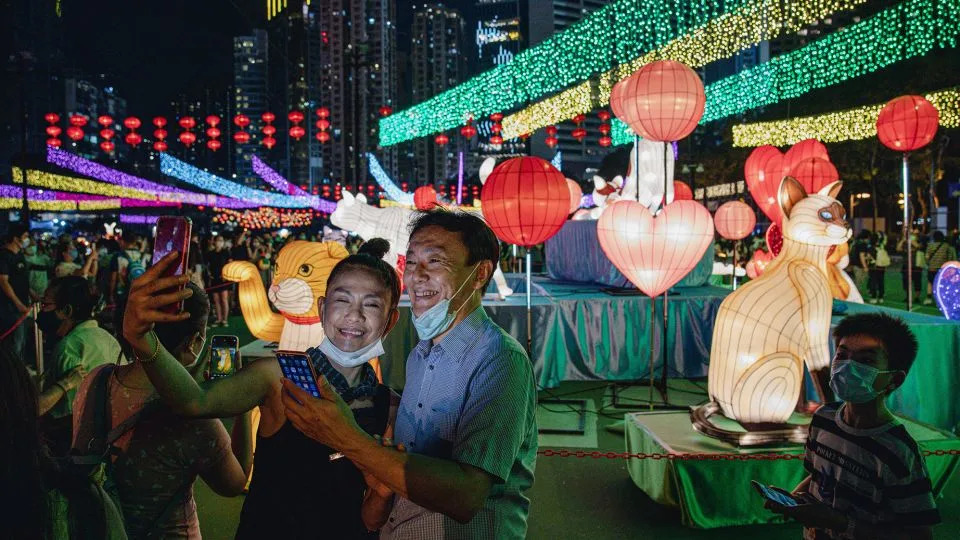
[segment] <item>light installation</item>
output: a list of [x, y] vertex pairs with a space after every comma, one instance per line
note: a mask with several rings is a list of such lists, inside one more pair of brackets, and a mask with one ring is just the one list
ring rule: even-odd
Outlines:
[[[721, 80], [706, 87], [706, 109], [701, 124], [741, 113], [751, 109], [798, 97], [815, 89], [824, 88], [883, 68], [903, 60], [927, 54], [935, 48], [956, 48], [960, 29], [960, 0], [910, 0], [880, 12], [872, 17], [839, 30], [815, 42], [733, 76]], [[626, 144], [632, 141], [633, 135], [623, 122], [616, 121], [612, 127], [615, 145]]]
[[617, 82], [654, 60], [674, 60], [695, 68], [727, 57], [785, 33], [797, 31], [834, 13], [850, 9], [866, 0], [838, 0], [783, 2], [775, 0], [764, 0], [750, 3], [711, 20], [704, 26], [584, 82], [507, 117], [504, 121], [504, 136], [509, 137], [521, 132], [531, 132], [539, 128], [606, 105], [609, 101], [612, 88]]
[[[788, 145], [804, 139], [815, 138], [824, 142], [837, 142], [868, 139], [876, 135], [876, 119], [885, 103], [880, 103], [819, 115], [795, 118], [789, 120], [751, 123], [732, 126], [734, 146], [749, 147], [765, 145], [780, 146]], [[940, 114], [940, 125], [947, 128], [960, 127], [960, 88], [956, 87], [927, 94], [923, 96], [934, 105]]]
[[[380, 120], [380, 146], [389, 146], [460, 126], [471, 115], [478, 118], [545, 97], [621, 64], [626, 64], [682, 35], [696, 31], [724, 13], [730, 13], [747, 4], [748, 0], [704, 0], [697, 2], [663, 2], [659, 0], [619, 0], [597, 10], [567, 30], [555, 34], [543, 42], [516, 55], [513, 60], [483, 73], [424, 102]], [[512, 137], [531, 130], [517, 130]], [[570, 119], [575, 113], [563, 116]]]
[[[146, 200], [156, 200], [155, 194], [135, 189], [85, 179], [77, 178], [36, 170], [27, 170], [26, 181], [29, 186], [64, 191], [68, 191], [98, 195]], [[12, 182], [19, 184], [24, 182], [22, 170], [18, 168], [12, 168]]]
[[414, 197], [412, 193], [406, 193], [394, 183], [383, 169], [376, 157], [371, 153], [366, 153], [370, 173], [391, 199], [401, 204], [410, 206], [414, 206]]
[[309, 226], [313, 219], [313, 210], [282, 210], [266, 207], [253, 210], [240, 211], [229, 209], [218, 209], [218, 214], [212, 219], [217, 223], [239, 226], [245, 229], [254, 230], [277, 228], [295, 228]]
[[149, 215], [123, 214], [120, 214], [119, 218], [120, 224], [134, 224], [151, 225], [156, 224], [159, 216]]
[[291, 183], [262, 160], [255, 155], [251, 158], [253, 171], [266, 182], [279, 191], [288, 195], [307, 196], [309, 195], [300, 188]]
[[253, 203], [257, 206], [269, 206], [285, 208], [297, 208], [312, 207], [317, 205], [317, 197], [280, 195], [245, 187], [194, 167], [167, 154], [161, 154], [160, 168], [162, 173], [178, 179], [202, 189], [228, 197], [240, 199]]

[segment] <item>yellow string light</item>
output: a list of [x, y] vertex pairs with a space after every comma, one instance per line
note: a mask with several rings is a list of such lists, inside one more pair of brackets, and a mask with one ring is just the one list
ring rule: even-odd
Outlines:
[[[791, 145], [801, 140], [812, 138], [825, 142], [838, 142], [852, 140], [862, 140], [876, 136], [876, 120], [885, 103], [880, 103], [842, 111], [838, 111], [820, 115], [795, 118], [788, 120], [742, 124], [733, 127], [733, 144], [737, 147], [754, 147], [763, 145], [784, 146]], [[927, 94], [923, 96], [936, 107], [939, 113], [940, 126], [946, 128], [960, 127], [960, 86]]]
[[777, 0], [764, 0], [743, 7], [731, 13], [723, 15], [679, 38], [632, 61], [619, 66], [507, 117], [502, 121], [503, 137], [507, 139], [567, 120], [578, 114], [585, 113], [608, 104], [611, 89], [618, 82], [652, 61], [666, 59], [674, 60], [696, 68], [727, 57], [788, 32], [796, 32], [837, 12], [852, 9], [866, 0], [811, 0], [784, 2]]
[[77, 201], [77, 209], [83, 211], [112, 210], [121, 208], [121, 203], [120, 199], [105, 199], [107, 200], [87, 201]]
[[[68, 211], [77, 211], [77, 203], [74, 201], [43, 201], [29, 200], [28, 205], [30, 210], [59, 212]], [[7, 210], [22, 209], [22, 199], [10, 197], [0, 197], [0, 209]]]
[[[154, 194], [139, 190], [102, 182], [71, 177], [58, 174], [35, 170], [27, 170], [27, 182], [30, 186], [55, 190], [134, 199], [150, 201], [154, 201], [159, 198]], [[12, 168], [12, 181], [18, 184], [23, 183], [23, 175], [20, 168]]]

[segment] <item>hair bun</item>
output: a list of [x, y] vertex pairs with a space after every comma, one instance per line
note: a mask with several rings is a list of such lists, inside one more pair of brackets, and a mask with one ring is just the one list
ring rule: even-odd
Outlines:
[[367, 255], [377, 259], [381, 259], [390, 251], [390, 244], [388, 240], [381, 238], [372, 238], [364, 243], [358, 250], [357, 254]]

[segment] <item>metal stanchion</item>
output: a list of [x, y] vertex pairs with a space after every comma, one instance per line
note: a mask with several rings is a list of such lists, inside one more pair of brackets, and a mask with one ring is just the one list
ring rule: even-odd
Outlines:
[[[44, 372], [43, 343], [43, 337], [38, 325], [34, 322], [33, 327], [34, 351], [35, 358], [34, 359], [38, 374], [42, 374]], [[31, 307], [31, 316], [36, 322], [40, 309], [40, 303], [34, 303]]]

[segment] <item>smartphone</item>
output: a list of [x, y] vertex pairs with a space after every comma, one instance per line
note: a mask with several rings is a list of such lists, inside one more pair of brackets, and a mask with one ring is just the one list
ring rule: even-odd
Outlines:
[[765, 486], [753, 479], [751, 482], [754, 488], [764, 497], [776, 503], [786, 507], [794, 507], [800, 505], [799, 501], [786, 493], [780, 490]]
[[276, 351], [275, 354], [283, 376], [293, 382], [299, 387], [311, 395], [319, 399], [320, 397], [317, 380], [318, 379], [311, 360], [306, 353], [294, 351]]
[[235, 373], [241, 368], [238, 337], [229, 335], [217, 335], [212, 337], [211, 342], [211, 351], [210, 374], [211, 379], [217, 379], [229, 377]]
[[[157, 219], [156, 234], [152, 259], [154, 264], [170, 253], [176, 251], [179, 255], [177, 261], [160, 277], [166, 277], [183, 275], [186, 271], [189, 252], [192, 224], [189, 218], [174, 216], [162, 216]], [[183, 310], [183, 304], [180, 302], [171, 306], [167, 306], [164, 310], [171, 313], [177, 313]]]

